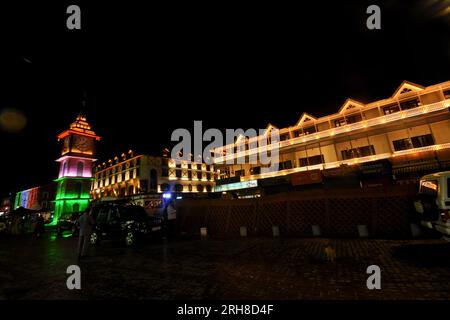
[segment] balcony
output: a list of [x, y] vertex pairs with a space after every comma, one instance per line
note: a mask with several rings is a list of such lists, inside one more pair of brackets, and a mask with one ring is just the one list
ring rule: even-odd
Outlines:
[[[390, 114], [367, 120], [364, 120], [356, 123], [344, 125], [345, 126], [330, 129], [298, 137], [283, 141], [277, 143], [279, 149], [317, 140], [344, 134], [361, 129], [369, 128], [388, 123], [391, 123], [396, 121], [446, 109], [450, 107], [450, 99], [449, 99], [436, 103], [422, 106], [407, 110], [405, 110]], [[227, 160], [232, 160], [248, 156], [254, 156], [267, 150], [270, 151], [273, 145], [274, 144], [266, 146], [254, 148], [249, 150], [239, 152], [224, 156], [218, 157], [214, 159], [214, 163], [226, 163]]]

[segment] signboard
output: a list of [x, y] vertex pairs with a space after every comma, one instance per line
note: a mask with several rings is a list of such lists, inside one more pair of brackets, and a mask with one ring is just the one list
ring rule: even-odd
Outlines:
[[290, 182], [290, 180], [287, 175], [283, 177], [277, 177], [261, 179], [259, 181], [259, 185], [263, 187], [283, 185], [285, 184], [289, 184]]
[[222, 179], [218, 179], [214, 182], [216, 182], [216, 185], [222, 185], [236, 183], [240, 182], [240, 178], [239, 176], [235, 176], [235, 177], [226, 178]]
[[322, 173], [320, 169], [316, 169], [318, 170], [313, 170], [302, 172], [296, 173], [291, 175], [291, 183], [293, 186], [302, 185], [314, 184], [318, 183], [322, 183], [323, 179], [322, 177]]
[[250, 181], [246, 181], [240, 182], [227, 184], [221, 185], [216, 185], [215, 188], [215, 192], [221, 192], [233, 190], [244, 189], [249, 188], [253, 188], [258, 186], [258, 184], [257, 180], [248, 180]]

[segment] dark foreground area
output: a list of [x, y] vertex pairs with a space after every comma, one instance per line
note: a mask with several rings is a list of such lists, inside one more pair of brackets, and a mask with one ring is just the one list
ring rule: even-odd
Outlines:
[[[319, 239], [279, 239], [257, 238], [226, 240], [179, 239], [175, 241], [153, 240], [129, 249], [118, 243], [104, 242], [100, 246], [91, 248], [90, 257], [78, 262], [75, 253], [78, 238], [69, 237], [59, 238], [48, 232], [42, 239], [34, 239], [29, 236], [7, 237], [0, 239], [0, 299], [7, 299], [450, 299], [450, 244], [438, 239], [402, 240], [342, 239], [337, 240]], [[379, 265], [382, 273], [382, 290], [368, 290], [366, 286], [366, 268], [372, 264]], [[67, 266], [79, 264], [82, 274], [82, 290], [68, 290], [66, 286]], [[324, 251], [329, 244], [336, 249], [336, 263], [328, 261]]]

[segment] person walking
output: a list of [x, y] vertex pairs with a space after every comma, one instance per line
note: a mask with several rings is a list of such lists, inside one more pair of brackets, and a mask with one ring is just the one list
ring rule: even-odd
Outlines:
[[90, 237], [92, 230], [93, 225], [95, 224], [94, 220], [90, 214], [90, 210], [86, 209], [84, 213], [78, 218], [79, 226], [80, 230], [79, 230], [78, 253], [78, 258], [81, 258], [87, 256], [87, 254], [89, 247], [89, 243]]
[[34, 234], [36, 238], [40, 238], [40, 237], [45, 231], [45, 222], [43, 216], [40, 214], [39, 214], [35, 223]]

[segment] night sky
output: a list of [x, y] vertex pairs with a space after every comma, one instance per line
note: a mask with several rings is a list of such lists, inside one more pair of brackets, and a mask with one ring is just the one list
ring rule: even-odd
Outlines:
[[[145, 7], [126, 1], [115, 4], [109, 1], [95, 7], [91, 1], [45, 4], [38, 1], [12, 6], [0, 1], [0, 112], [10, 108], [23, 112], [28, 121], [26, 127], [19, 133], [0, 132], [1, 164], [0, 195], [46, 183], [57, 177], [59, 145], [55, 135], [67, 128], [81, 110], [83, 95], [87, 93], [85, 112], [96, 133], [102, 136], [98, 157], [105, 160], [130, 148], [150, 154], [160, 155], [162, 148], [170, 145], [171, 131], [179, 127], [191, 129], [195, 120], [203, 120], [205, 128], [265, 128], [268, 122], [280, 127], [294, 125], [303, 111], [318, 116], [335, 113], [348, 97], [367, 102], [389, 97], [404, 79], [426, 86], [449, 79], [449, 64], [450, 14], [441, 1], [366, 1], [341, 3], [316, 1], [317, 5], [307, 5], [303, 1], [295, 6], [256, 3], [244, 6], [239, 2], [187, 2]], [[371, 31], [366, 28], [366, 9], [369, 4], [379, 4], [382, 10], [382, 30]], [[68, 30], [66, 26], [66, 9], [69, 4], [79, 4], [82, 11], [82, 31]]]

